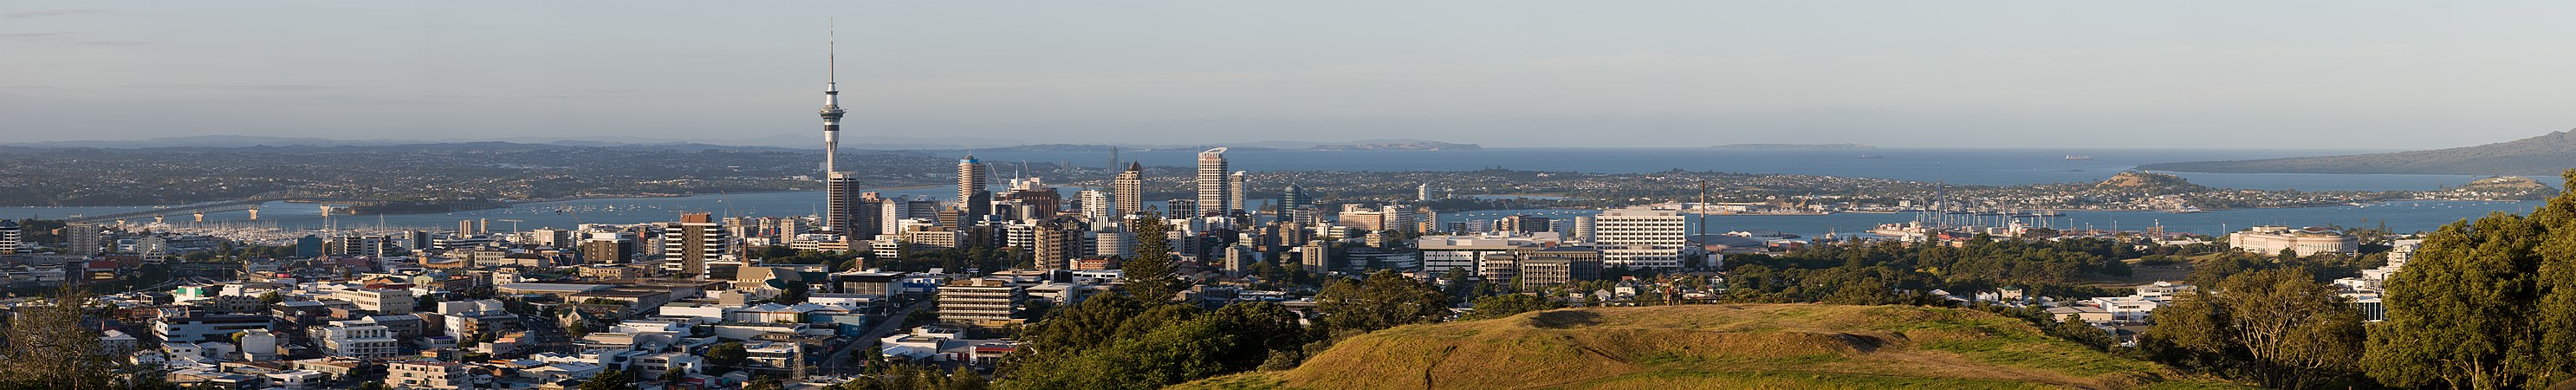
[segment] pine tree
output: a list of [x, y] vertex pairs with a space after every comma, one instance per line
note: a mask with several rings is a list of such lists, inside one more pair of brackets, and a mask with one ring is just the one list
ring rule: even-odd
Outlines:
[[1124, 289], [1140, 300], [1151, 302], [1166, 302], [1183, 288], [1184, 282], [1175, 277], [1174, 259], [1170, 242], [1167, 237], [1170, 227], [1157, 213], [1143, 212], [1137, 216], [1133, 232], [1138, 243], [1135, 257], [1122, 263], [1122, 278], [1125, 282]]

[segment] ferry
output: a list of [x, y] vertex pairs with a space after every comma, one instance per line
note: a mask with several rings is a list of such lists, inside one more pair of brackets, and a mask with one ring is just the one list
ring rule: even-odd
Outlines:
[[2064, 160], [2091, 160], [2094, 158], [2092, 156], [2082, 155], [2068, 155], [2064, 156]]

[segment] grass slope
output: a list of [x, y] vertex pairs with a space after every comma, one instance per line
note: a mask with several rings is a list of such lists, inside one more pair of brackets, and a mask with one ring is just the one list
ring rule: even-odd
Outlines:
[[1651, 388], [1700, 389], [1854, 388], [2235, 388], [2229, 384], [2185, 378], [2158, 364], [2120, 358], [2048, 337], [2019, 320], [1970, 310], [1900, 306], [1858, 306], [1799, 304], [1745, 304], [1573, 309], [1527, 313], [1509, 318], [1400, 327], [1345, 340], [1293, 370], [1239, 374], [1187, 384], [1180, 388], [1289, 389], [1378, 388], [1433, 389], [1502, 389], [1535, 388], [1596, 389]]

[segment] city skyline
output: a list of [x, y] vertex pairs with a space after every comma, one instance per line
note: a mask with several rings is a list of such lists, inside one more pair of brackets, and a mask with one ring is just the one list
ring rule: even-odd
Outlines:
[[[1665, 3], [1602, 7], [1542, 3], [1272, 4], [1016, 5], [1017, 13], [970, 5], [893, 3], [793, 3], [730, 5], [725, 18], [679, 7], [441, 5], [437, 9], [368, 4], [144, 4], [33, 4], [0, 8], [0, 49], [22, 54], [0, 60], [0, 125], [15, 141], [120, 140], [206, 134], [353, 139], [477, 140], [531, 138], [680, 140], [725, 144], [747, 139], [810, 138], [810, 125], [784, 110], [810, 106], [812, 80], [831, 73], [809, 58], [835, 17], [854, 53], [848, 125], [884, 139], [972, 138], [1023, 143], [1214, 144], [1270, 139], [1333, 140], [1413, 138], [1501, 147], [1711, 145], [1733, 143], [1849, 143], [1946, 147], [2066, 147], [2115, 143], [2123, 147], [2412, 149], [2502, 142], [2576, 126], [2546, 103], [2576, 97], [2554, 70], [2576, 64], [2576, 54], [2546, 41], [2572, 28], [2536, 19], [2558, 13], [2508, 5], [2343, 3], [2336, 7], [2233, 3], [2057, 4], [1986, 8], [1881, 2], [1870, 5]], [[2451, 135], [2431, 141], [2396, 136], [2416, 131]], [[129, 115], [139, 105], [167, 115]]]

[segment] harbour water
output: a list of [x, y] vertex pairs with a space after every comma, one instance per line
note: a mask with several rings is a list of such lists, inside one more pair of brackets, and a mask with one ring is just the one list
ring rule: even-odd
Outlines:
[[[1883, 149], [1862, 151], [1732, 151], [1703, 149], [1492, 149], [1468, 151], [1242, 151], [1228, 154], [1233, 166], [1248, 170], [1468, 170], [1494, 167], [1601, 172], [1646, 172], [1676, 169], [1778, 174], [1834, 175], [1995, 185], [2094, 181], [2146, 162], [2239, 159], [2351, 153], [2358, 151], [2278, 150]], [[813, 214], [824, 205], [819, 192], [779, 192], [656, 198], [589, 199], [520, 204], [508, 208], [447, 213], [321, 216], [319, 205], [276, 202], [264, 205], [258, 222], [239, 212], [209, 214], [209, 223], [300, 229], [374, 227], [454, 228], [460, 220], [490, 220], [490, 229], [566, 228], [582, 223], [626, 224], [675, 220], [681, 212], [706, 212], [722, 216], [796, 216]], [[2175, 232], [2213, 233], [2254, 224], [2376, 226], [2382, 222], [2399, 231], [2429, 230], [2446, 223], [2498, 211], [2527, 214], [2538, 202], [2436, 202], [2428, 201], [2311, 208], [2228, 210], [2191, 214], [2152, 212], [2070, 212], [2054, 223], [2066, 227], [2136, 230], [2159, 224]], [[2194, 182], [2215, 187], [2317, 190], [2393, 190], [2432, 189], [2465, 183], [2478, 177], [2449, 175], [2201, 174], [2182, 174]], [[1756, 215], [1711, 216], [1709, 231], [1770, 230], [1809, 236], [1866, 230], [1878, 224], [1912, 220], [1913, 214], [1837, 214], [1816, 216]], [[150, 210], [151, 206], [116, 207], [0, 207], [0, 218], [60, 217]], [[1070, 161], [1082, 165], [1076, 154], [1106, 160], [1107, 153], [977, 152], [988, 160]], [[1489, 219], [1521, 213], [1545, 216], [1570, 216], [1583, 210], [1493, 210], [1442, 214], [1442, 220]], [[1192, 163], [1189, 151], [1127, 152], [1121, 156], [1155, 165], [1180, 166]], [[953, 198], [954, 187], [927, 187], [877, 191], [883, 194]], [[168, 215], [171, 224], [190, 224], [191, 214]], [[2065, 160], [2067, 154], [2093, 155], [2093, 160]], [[1863, 152], [1883, 158], [1853, 158]]]

